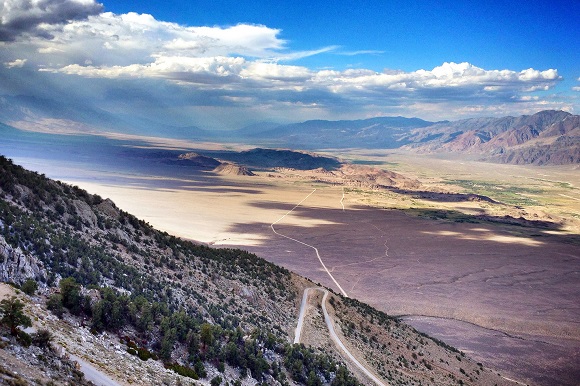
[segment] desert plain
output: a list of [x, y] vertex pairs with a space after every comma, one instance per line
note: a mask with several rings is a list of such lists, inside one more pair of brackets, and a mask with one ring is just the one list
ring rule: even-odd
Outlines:
[[[14, 159], [25, 166], [113, 200], [117, 206], [174, 235], [219, 247], [240, 247], [307, 277], [339, 293], [365, 302], [389, 314], [398, 316], [414, 327], [454, 346], [508, 378], [526, 384], [576, 384], [580, 373], [580, 173], [577, 166], [555, 167], [524, 167], [391, 152], [364, 152], [354, 150], [332, 154], [348, 161], [398, 172], [421, 183], [417, 189], [392, 189], [358, 186], [328, 179], [325, 171], [302, 171], [280, 168], [256, 172], [255, 176], [223, 175], [157, 163], [154, 157], [127, 160], [128, 167], [59, 160], [46, 161], [28, 156]], [[166, 151], [167, 147], [153, 146], [139, 153]]]

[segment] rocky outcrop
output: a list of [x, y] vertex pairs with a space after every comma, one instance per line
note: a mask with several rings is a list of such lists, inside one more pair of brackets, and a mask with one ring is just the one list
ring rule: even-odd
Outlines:
[[95, 214], [89, 205], [85, 201], [79, 200], [72, 201], [75, 208], [77, 215], [87, 224], [91, 227], [97, 226], [97, 218]]
[[223, 163], [213, 170], [216, 173], [223, 175], [231, 175], [252, 176], [256, 175], [250, 170], [247, 167], [230, 163]]
[[11, 282], [21, 284], [27, 279], [31, 278], [37, 280], [45, 277], [45, 271], [41, 262], [33, 256], [25, 253], [19, 248], [14, 249], [11, 245], [8, 244], [3, 236], [0, 236], [0, 282]]
[[182, 154], [178, 156], [178, 161], [180, 164], [202, 168], [211, 169], [218, 167], [221, 163], [217, 160], [211, 157], [206, 156], [198, 154], [199, 153], [190, 152], [188, 153]]
[[118, 218], [120, 213], [118, 208], [116, 206], [111, 200], [107, 198], [99, 204], [97, 205], [97, 209], [101, 212], [110, 217], [114, 218]]

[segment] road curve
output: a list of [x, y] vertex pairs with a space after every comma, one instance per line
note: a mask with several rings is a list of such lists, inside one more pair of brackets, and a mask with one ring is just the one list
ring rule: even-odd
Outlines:
[[122, 386], [108, 375], [99, 370], [89, 363], [88, 362], [73, 354], [69, 354], [70, 358], [78, 363], [80, 367], [80, 371], [84, 373], [86, 379], [92, 382], [98, 386]]
[[364, 367], [346, 347], [335, 332], [334, 325], [332, 320], [326, 308], [326, 301], [329, 294], [328, 290], [318, 287], [311, 287], [305, 289], [303, 294], [297, 327], [296, 329], [294, 343], [299, 343], [301, 335], [307, 302], [308, 294], [311, 290], [324, 292], [323, 298], [321, 302], [324, 318], [330, 335], [335, 344], [342, 350], [352, 363], [358, 367], [363, 373], [379, 386], [386, 386], [388, 385], [378, 378], [371, 372]]
[[313, 246], [299, 240], [290, 237], [281, 233], [277, 232], [273, 226], [282, 220], [299, 206], [309, 197], [317, 190], [313, 188], [313, 191], [297, 204], [290, 210], [277, 220], [271, 224], [271, 228], [273, 232], [277, 235], [311, 248], [315, 251], [317, 257], [320, 263], [326, 272], [339, 289], [343, 296], [348, 297], [347, 293], [345, 291], [336, 280], [324, 263], [321, 257], [317, 248]]

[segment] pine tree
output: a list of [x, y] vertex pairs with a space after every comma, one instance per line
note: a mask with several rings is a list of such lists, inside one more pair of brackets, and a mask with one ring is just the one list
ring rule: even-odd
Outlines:
[[14, 296], [9, 299], [5, 299], [0, 302], [0, 314], [2, 314], [2, 318], [0, 320], [1, 323], [9, 327], [12, 335], [17, 336], [19, 331], [18, 326], [28, 327], [32, 326], [31, 319], [23, 313], [24, 304]]

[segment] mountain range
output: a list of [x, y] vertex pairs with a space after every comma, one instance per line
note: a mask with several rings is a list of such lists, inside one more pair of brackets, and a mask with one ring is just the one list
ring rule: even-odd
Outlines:
[[344, 148], [395, 149], [399, 148], [424, 153], [458, 153], [493, 162], [542, 165], [551, 164], [580, 164], [580, 116], [561, 111], [546, 110], [532, 115], [524, 115], [516, 117], [486, 118], [475, 118], [456, 121], [429, 122], [417, 118], [387, 117], [348, 121], [325, 121], [317, 120], [268, 128], [260, 131], [258, 125], [253, 132], [246, 127], [235, 139], [268, 143], [272, 145], [309, 149], [339, 149]]
[[294, 149], [313, 150], [358, 148], [369, 149], [400, 149], [422, 153], [454, 153], [485, 161], [516, 164], [552, 165], [580, 163], [580, 116], [561, 111], [547, 110], [530, 115], [478, 118], [450, 121], [431, 122], [417, 118], [393, 117], [379, 117], [357, 120], [312, 120], [288, 124], [278, 124], [271, 122], [261, 122], [238, 129], [208, 130], [192, 125], [180, 127], [157, 123], [128, 116], [117, 116], [101, 110], [87, 110], [80, 106], [63, 106], [36, 98], [2, 96], [0, 100], [0, 122], [21, 129], [40, 132], [99, 134], [106, 132], [116, 132], [202, 141], [242, 143], [267, 147], [281, 147]]

